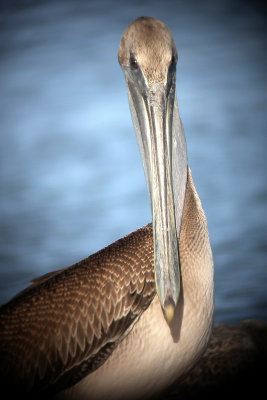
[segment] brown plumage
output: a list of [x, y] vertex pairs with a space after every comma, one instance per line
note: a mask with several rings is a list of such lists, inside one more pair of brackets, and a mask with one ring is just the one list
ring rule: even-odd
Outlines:
[[152, 18], [140, 18], [128, 27], [122, 38], [119, 54], [119, 59], [126, 78], [131, 112], [142, 156], [151, 199], [153, 224], [138, 230], [73, 266], [44, 276], [34, 281], [33, 285], [0, 308], [0, 376], [2, 387], [8, 387], [9, 391], [47, 396], [58, 393], [58, 397], [64, 399], [147, 399], [158, 394], [189, 370], [204, 352], [211, 332], [213, 313], [213, 263], [206, 218], [187, 165], [186, 145], [175, 94], [175, 85], [177, 53], [173, 39], [166, 25]]
[[36, 280], [34, 284], [1, 308], [0, 321], [0, 374], [3, 381], [10, 380], [11, 389], [14, 383], [31, 391], [47, 390], [52, 391], [54, 384], [58, 389], [68, 387], [99, 367], [124, 337], [140, 315], [149, 305], [155, 294], [153, 270], [153, 247], [151, 226], [149, 225], [123, 238], [88, 258], [66, 269], [46, 275]]
[[[2, 386], [20, 393], [25, 392], [45, 396], [67, 388], [95, 370], [101, 376], [103, 367], [99, 368], [106, 360], [118, 345], [124, 347], [124, 338], [128, 333], [127, 340], [130, 344], [139, 328], [132, 328], [150, 305], [155, 295], [155, 289], [153, 269], [153, 240], [151, 223], [114, 243], [95, 254], [68, 268], [44, 276], [38, 279], [27, 289], [1, 308], [0, 315], [0, 373]], [[211, 256], [203, 250], [207, 244], [208, 236], [204, 214], [194, 188], [190, 172], [189, 174], [180, 245], [184, 282], [188, 287], [184, 289], [186, 310], [182, 301], [176, 314], [185, 313], [195, 301], [194, 307], [198, 307], [196, 323], [200, 324], [199, 318], [203, 317], [202, 312], [207, 312], [210, 300], [209, 281], [200, 282], [201, 274], [190, 281], [190, 257], [196, 267], [203, 262], [203, 258]], [[202, 285], [204, 293], [190, 299], [189, 294]], [[178, 333], [174, 323], [173, 335], [180, 335], [180, 326]], [[212, 307], [209, 318], [210, 324], [212, 320]], [[160, 308], [157, 300], [154, 307]], [[154, 338], [143, 338], [149, 341]]]

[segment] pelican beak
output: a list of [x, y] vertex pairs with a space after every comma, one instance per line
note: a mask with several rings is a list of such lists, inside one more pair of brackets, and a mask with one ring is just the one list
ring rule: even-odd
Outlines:
[[169, 73], [166, 86], [155, 82], [149, 86], [140, 72], [139, 75], [129, 67], [123, 67], [128, 87], [128, 93], [131, 112], [142, 157], [151, 203], [153, 227], [155, 274], [156, 290], [167, 321], [171, 322], [174, 316], [175, 308], [179, 298], [180, 288], [179, 236], [183, 209], [183, 201], [175, 205], [174, 201], [175, 193], [173, 184], [180, 185], [179, 181], [173, 181], [179, 174], [173, 174], [173, 166], [177, 167], [177, 163], [173, 159], [173, 151], [177, 149], [177, 141], [173, 137], [173, 114], [175, 103], [178, 114], [175, 92], [175, 71], [171, 74]]

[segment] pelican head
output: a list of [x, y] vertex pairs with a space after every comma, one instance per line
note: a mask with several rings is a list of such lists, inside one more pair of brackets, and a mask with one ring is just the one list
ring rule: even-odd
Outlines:
[[141, 17], [128, 26], [121, 39], [118, 57], [126, 79], [130, 107], [133, 121], [142, 157], [151, 204], [153, 225], [155, 273], [156, 290], [167, 320], [170, 324], [173, 318], [180, 291], [180, 280], [179, 239], [182, 218], [187, 177], [187, 158], [185, 138], [176, 100], [176, 66], [178, 57], [175, 43], [167, 26], [154, 18]]

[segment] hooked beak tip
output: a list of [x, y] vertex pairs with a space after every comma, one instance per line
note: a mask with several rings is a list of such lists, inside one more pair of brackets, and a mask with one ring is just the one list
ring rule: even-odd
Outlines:
[[170, 324], [173, 320], [175, 311], [175, 307], [171, 304], [167, 305], [169, 306], [164, 307], [164, 311], [165, 315], [166, 318], [168, 323]]
[[172, 297], [169, 297], [165, 300], [164, 305], [164, 312], [166, 319], [169, 324], [172, 322], [174, 317], [175, 311], [176, 306]]

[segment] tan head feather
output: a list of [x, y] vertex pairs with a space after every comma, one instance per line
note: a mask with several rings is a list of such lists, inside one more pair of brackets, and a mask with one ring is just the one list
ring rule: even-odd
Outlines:
[[121, 40], [119, 49], [118, 58], [121, 65], [126, 66], [130, 66], [135, 59], [142, 70], [149, 85], [156, 82], [163, 84], [166, 84], [166, 80], [168, 73], [168, 69], [171, 63], [177, 63], [177, 50], [172, 36], [167, 26], [157, 19], [146, 17], [140, 17], [130, 24], [124, 33]]

